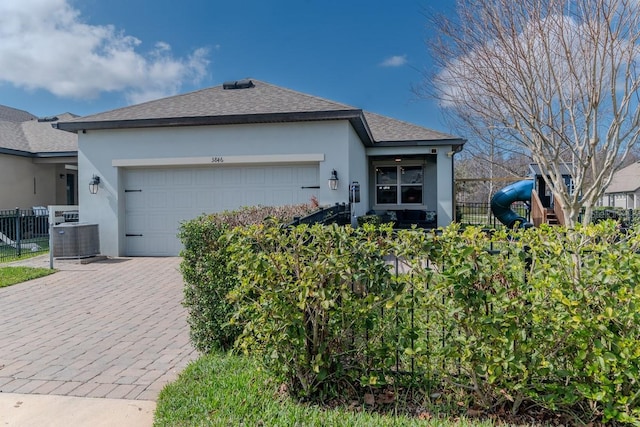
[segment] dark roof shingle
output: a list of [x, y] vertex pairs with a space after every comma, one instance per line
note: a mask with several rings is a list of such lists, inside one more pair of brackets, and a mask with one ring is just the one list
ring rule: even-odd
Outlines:
[[25, 111], [2, 105], [0, 105], [0, 121], [17, 123], [22, 122], [29, 120], [36, 119], [36, 116], [32, 115], [32, 114]]
[[13, 154], [47, 156], [57, 153], [68, 155], [77, 152], [77, 135], [61, 131], [51, 126], [58, 120], [70, 120], [78, 117], [69, 113], [59, 115], [56, 120], [40, 121], [32, 114], [4, 106], [0, 106], [0, 150]]
[[464, 144], [464, 141], [456, 137], [376, 114], [363, 111], [349, 105], [298, 92], [252, 79], [253, 87], [242, 89], [226, 89], [221, 85], [185, 94], [169, 97], [58, 123], [58, 128], [72, 132], [81, 130], [173, 126], [284, 122], [328, 120], [349, 120], [365, 144], [397, 145], [420, 142]]
[[96, 122], [201, 117], [298, 113], [330, 111], [349, 111], [358, 110], [353, 107], [313, 96], [304, 94], [266, 83], [253, 80], [254, 87], [243, 89], [223, 89], [222, 85], [147, 102], [76, 119], [74, 122]]

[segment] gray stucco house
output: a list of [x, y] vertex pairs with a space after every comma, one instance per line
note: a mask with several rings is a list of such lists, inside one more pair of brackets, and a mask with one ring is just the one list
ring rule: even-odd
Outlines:
[[67, 113], [53, 117], [39, 118], [25, 111], [0, 105], [0, 210], [17, 208], [26, 209], [36, 206], [77, 204], [77, 135], [55, 129], [51, 126], [60, 120], [70, 120], [78, 116]]
[[[180, 222], [203, 214], [252, 205], [308, 204], [314, 196], [322, 206], [349, 202], [350, 187], [357, 182], [360, 188], [360, 201], [352, 206], [356, 217], [370, 211], [400, 213], [407, 211], [429, 212], [439, 226], [449, 224], [453, 217], [453, 155], [463, 148], [464, 140], [445, 134], [339, 103], [254, 80], [243, 80], [209, 88], [58, 123], [57, 128], [78, 134], [78, 159], [81, 187], [79, 197], [80, 221], [99, 224], [101, 252], [111, 256], [156, 256], [177, 255], [182, 247], [176, 236]], [[91, 195], [88, 184], [95, 177], [99, 177], [98, 192]], [[335, 191], [327, 185], [334, 172], [339, 181]]]
[[630, 209], [640, 208], [640, 160], [615, 172], [613, 176], [610, 184], [604, 192], [601, 202], [601, 206], [607, 206]]

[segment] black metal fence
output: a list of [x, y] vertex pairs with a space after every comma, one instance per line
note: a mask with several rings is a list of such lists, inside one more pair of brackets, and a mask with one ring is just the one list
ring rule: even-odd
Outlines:
[[336, 223], [340, 225], [345, 225], [350, 223], [350, 205], [343, 203], [326, 208], [320, 210], [304, 217], [296, 217], [289, 225], [293, 226], [303, 224], [311, 224], [320, 223], [326, 225]]
[[631, 227], [640, 224], [640, 209], [629, 209], [610, 207], [595, 208], [592, 214], [592, 221], [596, 223], [605, 220], [610, 220], [619, 221], [623, 227]]
[[48, 213], [46, 209], [16, 209], [12, 210], [0, 210], [0, 262], [6, 262], [18, 259], [27, 254], [42, 253], [48, 252], [49, 248], [49, 224]]
[[[504, 225], [492, 214], [490, 203], [458, 203], [456, 206], [456, 222], [467, 225], [485, 226], [495, 228], [503, 227]], [[524, 202], [518, 201], [511, 204], [511, 209], [519, 215], [530, 221], [530, 207]]]
[[[456, 222], [467, 225], [484, 226], [494, 228], [498, 228], [503, 226], [498, 219], [494, 216], [489, 203], [458, 203], [456, 206]], [[629, 227], [640, 224], [640, 209], [629, 209], [610, 207], [598, 207], [593, 210], [591, 220], [595, 223], [605, 220], [613, 220], [618, 221], [624, 226]], [[524, 202], [518, 201], [511, 204], [511, 209], [519, 215], [530, 221], [530, 207]]]

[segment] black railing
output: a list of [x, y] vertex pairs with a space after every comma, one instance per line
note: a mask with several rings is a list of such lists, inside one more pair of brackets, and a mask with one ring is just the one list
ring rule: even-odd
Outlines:
[[297, 217], [288, 225], [293, 226], [303, 224], [307, 224], [309, 225], [318, 223], [326, 225], [333, 224], [345, 225], [350, 223], [350, 205], [343, 203], [341, 204], [336, 204], [333, 206], [325, 208], [304, 217]]
[[596, 208], [592, 213], [592, 222], [597, 223], [604, 220], [612, 220], [617, 221], [624, 227], [631, 227], [640, 224], [640, 210], [636, 209], [629, 209], [610, 207], [604, 207], [602, 208]]
[[[485, 226], [495, 228], [503, 227], [504, 225], [494, 216], [489, 203], [458, 203], [456, 206], [456, 222], [467, 225]], [[511, 204], [511, 209], [519, 215], [530, 221], [530, 207], [524, 202], [518, 201]]]
[[17, 209], [12, 210], [0, 210], [0, 262], [5, 262], [17, 259], [27, 254], [40, 253], [48, 252], [49, 248], [49, 225], [48, 214], [46, 210], [32, 209], [23, 210]]

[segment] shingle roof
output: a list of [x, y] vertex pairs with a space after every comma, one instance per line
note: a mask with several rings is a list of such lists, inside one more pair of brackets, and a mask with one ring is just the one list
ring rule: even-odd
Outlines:
[[32, 114], [25, 111], [16, 109], [11, 107], [0, 105], [0, 121], [7, 122], [21, 122], [29, 120], [36, 119], [36, 116], [32, 115]]
[[621, 169], [614, 173], [612, 180], [610, 184], [605, 191], [605, 194], [618, 193], [627, 193], [634, 192], [640, 188], [640, 162], [636, 162], [626, 167]]
[[88, 122], [98, 122], [132, 120], [179, 118], [223, 116], [276, 114], [281, 113], [297, 113], [331, 111], [349, 111], [358, 110], [353, 107], [313, 96], [304, 94], [266, 83], [253, 80], [254, 87], [247, 89], [224, 90], [222, 85], [200, 90], [193, 92], [160, 99], [80, 118], [73, 121]]
[[395, 142], [422, 141], [426, 142], [459, 140], [459, 138], [443, 133], [419, 126], [377, 114], [368, 112], [364, 112], [366, 120], [371, 130], [375, 142], [380, 143], [388, 142], [391, 143]]
[[73, 132], [81, 130], [171, 126], [229, 124], [329, 120], [349, 120], [364, 142], [369, 144], [378, 142], [396, 145], [401, 143], [423, 141], [437, 142], [452, 141], [461, 146], [464, 142], [458, 138], [404, 122], [375, 114], [366, 112], [352, 106], [328, 100], [252, 79], [253, 87], [244, 89], [224, 89], [224, 85], [217, 86], [185, 94], [174, 96], [58, 123], [58, 128]]
[[22, 130], [29, 144], [31, 153], [41, 153], [62, 152], [77, 151], [77, 135], [55, 129], [52, 124], [58, 121], [71, 120], [78, 116], [68, 113], [64, 113], [56, 116], [59, 120], [54, 120], [42, 122], [37, 120], [33, 120], [22, 122]]
[[60, 120], [71, 120], [78, 117], [67, 112], [47, 121], [41, 121], [29, 113], [0, 105], [0, 152], [34, 156], [68, 155], [77, 152], [77, 135], [52, 128], [52, 124]]

